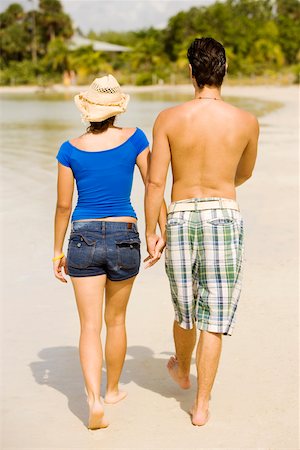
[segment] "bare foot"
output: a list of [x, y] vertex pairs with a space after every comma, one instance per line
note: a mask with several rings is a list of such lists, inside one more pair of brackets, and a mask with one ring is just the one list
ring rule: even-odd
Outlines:
[[119, 390], [115, 392], [106, 393], [106, 395], [104, 399], [105, 403], [110, 404], [114, 404], [119, 402], [125, 398], [126, 396], [127, 398], [127, 392]]
[[169, 373], [173, 380], [183, 389], [189, 389], [191, 386], [190, 380], [189, 376], [181, 376], [181, 378], [178, 374], [178, 362], [176, 356], [172, 356], [169, 360], [167, 367], [169, 371]]
[[88, 428], [92, 430], [109, 427], [108, 426], [109, 424], [107, 420], [104, 416], [104, 409], [102, 404], [101, 401], [88, 401], [89, 405], [89, 417]]
[[197, 409], [195, 405], [194, 405], [192, 409], [189, 412], [191, 416], [191, 420], [193, 425], [198, 426], [203, 426], [208, 422], [210, 414], [209, 413], [208, 409], [204, 410]]

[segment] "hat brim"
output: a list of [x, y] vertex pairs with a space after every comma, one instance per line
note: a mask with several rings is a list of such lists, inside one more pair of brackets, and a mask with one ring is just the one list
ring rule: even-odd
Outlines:
[[89, 122], [100, 122], [114, 116], [125, 112], [130, 98], [129, 94], [122, 94], [122, 99], [118, 102], [111, 105], [105, 105], [95, 104], [88, 101], [85, 97], [85, 93], [82, 93], [75, 96], [74, 100], [77, 107], [80, 111], [82, 116], [82, 120]]

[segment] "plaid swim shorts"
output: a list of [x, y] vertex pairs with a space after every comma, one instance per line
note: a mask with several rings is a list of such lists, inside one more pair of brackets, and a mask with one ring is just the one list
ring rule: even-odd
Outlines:
[[[172, 203], [170, 207], [168, 215], [166, 230], [167, 234], [166, 258], [165, 262], [167, 275], [169, 279], [172, 299], [175, 311], [175, 319], [182, 328], [189, 329], [193, 328], [195, 321], [199, 329], [231, 336], [234, 325], [237, 306], [240, 297], [243, 253], [243, 221], [236, 202], [232, 200], [215, 198], [205, 198], [203, 199], [190, 199]], [[225, 202], [226, 208], [222, 206], [221, 201]]]

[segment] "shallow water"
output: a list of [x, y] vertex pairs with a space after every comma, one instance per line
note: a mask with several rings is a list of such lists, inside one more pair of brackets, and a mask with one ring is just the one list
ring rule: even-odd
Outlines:
[[[61, 143], [84, 132], [87, 125], [81, 122], [79, 113], [73, 101], [73, 94], [67, 93], [47, 93], [40, 92], [32, 94], [1, 94], [1, 112], [2, 126], [0, 132], [2, 170], [2, 193], [1, 204], [4, 211], [19, 209], [21, 204], [31, 198], [33, 208], [39, 195], [43, 197], [45, 201], [53, 196], [53, 179], [56, 175], [56, 154]], [[151, 143], [152, 126], [159, 111], [190, 99], [190, 94], [158, 91], [158, 92], [131, 93], [131, 98], [127, 112], [117, 118], [117, 125], [128, 127], [140, 127], [146, 134]], [[258, 115], [279, 105], [275, 103], [251, 98], [225, 97], [225, 99]], [[143, 196], [144, 190], [142, 180], [136, 170], [132, 194], [132, 202], [137, 214], [141, 219], [140, 224], [143, 225]], [[169, 173], [166, 191], [166, 202], [170, 200], [171, 177]], [[74, 204], [77, 197], [75, 193]]]
[[[65, 140], [82, 133], [85, 129], [85, 125], [80, 120], [78, 111], [74, 104], [72, 96], [65, 94], [38, 94], [4, 94], [1, 99], [2, 123], [1, 134], [2, 160], [5, 166], [16, 169], [32, 164], [37, 165], [44, 169], [49, 169], [53, 166], [53, 162], [58, 146]], [[151, 127], [159, 111], [189, 99], [189, 95], [169, 93], [156, 92], [154, 93], [146, 93], [132, 94], [127, 113], [118, 118], [117, 123], [122, 126], [137, 126], [143, 129], [151, 140]], [[232, 103], [259, 114], [269, 108], [275, 106], [267, 102], [260, 100], [234, 97], [229, 99]]]

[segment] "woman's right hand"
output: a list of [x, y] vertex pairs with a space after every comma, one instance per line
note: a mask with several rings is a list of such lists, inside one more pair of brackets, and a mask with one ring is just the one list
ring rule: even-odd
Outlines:
[[67, 283], [66, 277], [64, 276], [68, 274], [67, 265], [67, 261], [65, 255], [64, 257], [60, 259], [53, 262], [53, 269], [55, 277], [60, 281], [64, 283]]
[[166, 242], [164, 238], [154, 234], [155, 235], [150, 235], [146, 236], [147, 245], [147, 249], [149, 256], [143, 260], [146, 262], [145, 269], [154, 265], [161, 257], [164, 249], [166, 245]]

